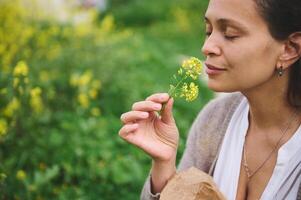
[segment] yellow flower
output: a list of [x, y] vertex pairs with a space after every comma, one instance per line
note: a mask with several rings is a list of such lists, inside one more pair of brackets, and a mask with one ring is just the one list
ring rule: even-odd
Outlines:
[[196, 99], [198, 95], [198, 86], [194, 84], [196, 83], [191, 82], [189, 86], [188, 85], [187, 83], [184, 83], [181, 89], [181, 92], [180, 97], [185, 97], [186, 101], [190, 102]]
[[83, 86], [87, 85], [91, 80], [92, 78], [92, 72], [90, 71], [86, 71], [83, 75], [79, 77], [78, 84], [79, 86]]
[[183, 61], [181, 68], [177, 71], [177, 74], [173, 75], [174, 79], [174, 80], [178, 81], [174, 84], [171, 84], [168, 93], [171, 97], [184, 97], [186, 101], [192, 101], [196, 99], [198, 95], [198, 86], [193, 82], [192, 82], [188, 85], [185, 81], [186, 79], [190, 77], [194, 80], [196, 80], [201, 73], [202, 69], [202, 62], [198, 59], [194, 57], [192, 57], [188, 59]]
[[26, 172], [22, 170], [18, 170], [16, 176], [18, 180], [23, 181], [26, 177]]
[[98, 91], [95, 89], [90, 89], [89, 91], [89, 95], [91, 99], [96, 99], [97, 95], [98, 95]]
[[23, 76], [27, 76], [28, 74], [28, 68], [27, 64], [23, 61], [19, 61], [14, 69], [13, 74], [14, 76], [18, 76], [22, 75]]
[[9, 102], [9, 103], [5, 108], [3, 114], [8, 117], [12, 117], [15, 111], [19, 109], [20, 105], [20, 104], [19, 100], [15, 97], [14, 96], [11, 102]]
[[31, 88], [30, 94], [33, 98], [34, 97], [40, 96], [42, 91], [40, 87], [36, 87], [32, 89]]
[[201, 73], [202, 69], [202, 64], [200, 60], [194, 57], [189, 58], [191, 59], [185, 60], [184, 61], [182, 65], [182, 67], [185, 71], [187, 76], [189, 76], [195, 80], [196, 80]]
[[114, 17], [112, 15], [108, 15], [106, 16], [105, 16], [101, 23], [101, 31], [103, 31], [105, 33], [112, 32], [110, 31], [114, 30], [115, 25], [114, 21]]
[[84, 108], [87, 108], [89, 105], [89, 99], [87, 95], [83, 93], [80, 93], [78, 96], [78, 100], [80, 105]]
[[6, 120], [2, 118], [0, 118], [0, 137], [6, 134], [7, 132], [7, 125], [8, 127]]
[[91, 71], [87, 71], [82, 75], [76, 74], [72, 74], [69, 81], [71, 86], [77, 86], [81, 87], [85, 86], [91, 81], [92, 77], [92, 73]]
[[40, 113], [43, 109], [43, 104], [41, 96], [42, 91], [40, 87], [36, 87], [30, 90], [30, 104], [31, 108], [35, 111], [33, 112]]
[[91, 109], [91, 114], [96, 117], [100, 115], [101, 113], [99, 108], [94, 107], [94, 108]]

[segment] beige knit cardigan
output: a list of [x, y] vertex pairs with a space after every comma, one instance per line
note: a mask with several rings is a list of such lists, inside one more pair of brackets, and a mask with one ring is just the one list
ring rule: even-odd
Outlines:
[[[217, 160], [219, 151], [226, 131], [229, 123], [234, 112], [237, 107], [241, 101], [243, 97], [241, 93], [231, 93], [231, 94], [211, 100], [201, 111], [193, 123], [189, 131], [188, 137], [186, 143], [186, 147], [177, 169], [177, 171], [181, 171], [189, 168], [193, 166], [203, 171], [208, 173], [209, 175], [213, 175], [214, 168]], [[140, 200], [155, 200], [159, 199], [159, 194], [153, 196], [150, 191], [150, 176], [148, 176], [141, 193]], [[300, 183], [298, 193], [297, 200], [301, 200], [301, 185]]]

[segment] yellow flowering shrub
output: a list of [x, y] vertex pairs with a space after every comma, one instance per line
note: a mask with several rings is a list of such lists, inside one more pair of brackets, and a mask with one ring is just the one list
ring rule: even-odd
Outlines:
[[8, 119], [12, 119], [17, 117], [19, 111], [26, 110], [26, 103], [29, 99], [29, 103], [32, 110], [37, 113], [41, 112], [43, 105], [41, 96], [42, 90], [40, 87], [34, 87], [31, 85], [29, 85], [29, 67], [25, 61], [19, 61], [13, 69], [12, 72], [12, 79], [13, 77], [12, 88], [8, 83], [7, 88], [2, 89], [2, 91], [5, 91], [6, 96], [9, 89], [14, 95], [12, 97], [8, 98], [8, 102], [5, 107], [2, 108], [2, 115]]
[[[114, 21], [113, 16], [107, 15], [97, 28], [94, 23], [97, 18], [97, 12], [93, 9], [87, 12], [89, 20], [78, 23], [62, 25], [52, 20], [42, 22], [37, 20], [41, 19], [45, 20], [47, 18], [34, 18], [31, 14], [27, 12], [22, 0], [15, 1], [3, 0], [0, 4], [0, 67], [2, 75], [0, 78], [1, 83], [0, 94], [2, 101], [0, 108], [0, 114], [2, 130], [0, 135], [5, 135], [8, 129], [14, 129], [14, 123], [26, 113], [30, 113], [38, 115], [45, 115], [50, 109], [48, 104], [52, 101], [56, 99], [57, 90], [53, 83], [63, 78], [64, 73], [60, 72], [60, 65], [50, 68], [46, 65], [57, 60], [62, 52], [62, 48], [66, 48], [64, 44], [72, 43], [72, 48], [76, 48], [80, 49], [82, 44], [78, 42], [81, 38], [93, 37], [97, 38], [100, 33], [107, 33], [113, 31], [114, 27]], [[76, 87], [78, 91], [72, 98], [75, 101], [92, 116], [96, 117], [100, 115], [100, 110], [94, 102], [98, 97], [101, 85], [100, 80], [92, 79], [92, 72], [87, 70], [76, 78], [76, 75], [71, 77], [70, 83], [72, 87]], [[29, 5], [33, 6], [37, 5], [35, 0], [28, 0]], [[32, 7], [27, 9], [33, 9]]]
[[[29, 13], [27, 13], [25, 9], [20, 5], [19, 1], [12, 2], [7, 0], [0, 1], [1, 10], [0, 15], [0, 22], [1, 26], [0, 31], [0, 68], [2, 72], [9, 72], [11, 67], [12, 63], [16, 62], [16, 58], [19, 53], [20, 55], [20, 49], [25, 49], [25, 47], [33, 33], [33, 28], [25, 24], [24, 22], [28, 17]], [[26, 52], [22, 51], [21, 54]]]
[[[87, 67], [86, 61], [82, 61], [81, 56], [93, 60], [89, 51], [107, 40], [104, 36], [109, 37], [114, 30], [114, 17], [109, 15], [101, 21], [97, 21], [99, 13], [94, 10], [86, 11], [91, 19], [78, 23], [73, 22], [63, 23], [45, 18], [41, 20], [29, 11], [28, 5], [36, 5], [34, 0], [26, 0], [29, 4], [24, 4], [23, 0], [12, 1], [4, 0], [0, 2], [0, 128], [0, 198], [13, 199], [41, 199], [46, 197], [53, 199], [53, 188], [56, 188], [55, 192], [67, 193], [67, 189], [72, 191], [75, 184], [67, 181], [73, 179], [74, 166], [70, 165], [73, 159], [83, 152], [81, 142], [82, 133], [93, 132], [86, 128], [83, 132], [81, 128], [82, 124], [91, 123], [87, 126], [96, 133], [97, 122], [101, 117], [101, 110], [99, 106], [99, 95], [102, 83], [95, 73], [95, 67]], [[57, 155], [56, 151], [63, 147], [67, 149], [68, 155]], [[66, 173], [67, 177], [51, 182], [54, 178], [58, 177], [60, 172]], [[70, 139], [70, 145], [65, 145], [61, 143]], [[59, 166], [55, 165], [57, 161]], [[89, 145], [88, 149], [92, 149]]]
[[[72, 87], [76, 88], [77, 94], [77, 101], [79, 104], [81, 108], [87, 109], [91, 107], [91, 101], [95, 100], [97, 97], [99, 93], [99, 91], [101, 87], [101, 81], [94, 78], [91, 70], [88, 70], [81, 74], [79, 73], [75, 73], [70, 76], [69, 83]], [[92, 108], [90, 111], [93, 116], [99, 116], [100, 112], [99, 108]]]

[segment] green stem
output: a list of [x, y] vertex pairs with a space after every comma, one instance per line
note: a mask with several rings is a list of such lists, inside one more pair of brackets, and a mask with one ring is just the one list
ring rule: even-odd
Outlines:
[[[168, 93], [170, 97], [174, 97], [172, 95], [174, 94], [177, 88], [187, 77], [188, 76], [184, 76], [177, 84], [174, 88], [170, 89], [169, 89]], [[164, 109], [166, 105], [166, 103], [163, 103], [161, 110], [159, 111], [159, 115], [161, 115], [163, 110], [164, 110]]]
[[184, 76], [177, 84], [171, 91], [171, 88], [168, 92], [168, 93], [172, 98], [172, 96], [174, 92], [174, 90], [175, 92], [177, 88], [180, 84], [182, 82], [188, 77], [186, 76]]

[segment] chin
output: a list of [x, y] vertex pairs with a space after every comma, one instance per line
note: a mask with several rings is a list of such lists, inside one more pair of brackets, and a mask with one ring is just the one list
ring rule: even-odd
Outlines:
[[215, 92], [219, 92], [228, 93], [235, 92], [239, 91], [238, 88], [234, 88], [226, 85], [225, 84], [221, 84], [213, 83], [209, 81], [207, 84], [208, 88], [214, 91]]

